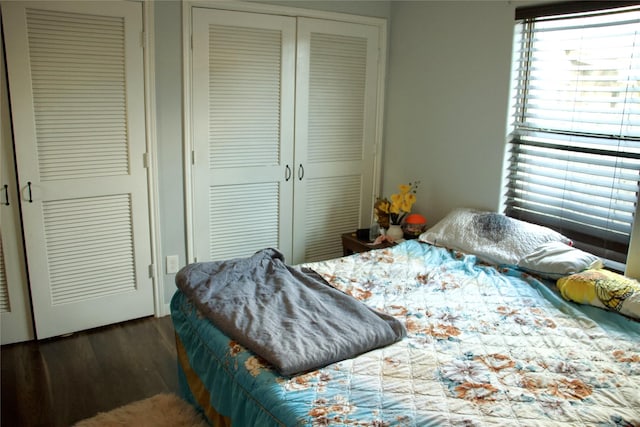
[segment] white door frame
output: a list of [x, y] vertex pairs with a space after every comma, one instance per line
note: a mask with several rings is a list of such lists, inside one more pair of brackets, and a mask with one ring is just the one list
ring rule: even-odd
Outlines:
[[169, 314], [164, 299], [164, 287], [162, 269], [162, 256], [160, 232], [159, 211], [158, 163], [157, 154], [155, 84], [155, 43], [154, 20], [155, 15], [154, 0], [143, 0], [143, 36], [144, 94], [146, 138], [146, 149], [149, 154], [148, 163], [147, 185], [148, 189], [151, 251], [151, 258], [153, 262], [149, 272], [152, 277], [154, 300], [154, 309], [155, 317], [161, 317]]

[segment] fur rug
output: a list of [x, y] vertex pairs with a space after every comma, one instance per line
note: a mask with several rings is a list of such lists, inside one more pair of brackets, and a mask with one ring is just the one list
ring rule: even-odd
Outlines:
[[135, 427], [202, 427], [209, 426], [191, 405], [172, 394], [159, 394], [150, 398], [126, 405], [108, 412], [103, 412], [91, 418], [80, 421], [73, 427], [122, 427], [126, 426]]

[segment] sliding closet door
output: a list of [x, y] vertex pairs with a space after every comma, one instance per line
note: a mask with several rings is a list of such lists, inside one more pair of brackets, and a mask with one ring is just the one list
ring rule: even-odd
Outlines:
[[32, 321], [25, 264], [20, 221], [11, 129], [3, 43], [0, 43], [0, 75], [1, 79], [0, 94], [0, 122], [2, 123], [0, 137], [0, 292], [0, 330], [1, 345], [33, 339]]
[[146, 185], [142, 45], [142, 8], [139, 2], [6, 2], [2, 4], [22, 212], [37, 338], [43, 338], [153, 314], [153, 290], [148, 268], [151, 263], [147, 189]]
[[248, 256], [265, 247], [279, 248], [290, 260], [291, 244], [293, 157], [293, 107], [295, 74], [295, 18], [194, 8], [193, 13], [193, 161], [193, 202], [195, 255], [198, 261], [216, 260]]
[[342, 256], [340, 235], [370, 223], [373, 204], [373, 179], [375, 156], [379, 44], [377, 27], [365, 25], [298, 18], [295, 151], [296, 179], [295, 183], [294, 244], [295, 262], [312, 261]]

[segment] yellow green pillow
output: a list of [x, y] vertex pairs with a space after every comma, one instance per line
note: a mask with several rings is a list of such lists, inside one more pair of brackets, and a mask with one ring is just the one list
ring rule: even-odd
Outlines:
[[606, 309], [614, 310], [633, 318], [640, 319], [640, 282], [605, 269], [590, 269], [557, 280], [557, 286], [562, 296], [568, 300], [583, 304], [587, 304]]

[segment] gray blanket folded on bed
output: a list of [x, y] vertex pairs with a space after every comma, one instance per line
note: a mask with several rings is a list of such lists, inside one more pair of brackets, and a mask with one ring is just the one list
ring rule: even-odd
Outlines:
[[282, 375], [291, 375], [314, 369], [396, 342], [405, 336], [406, 332], [402, 324], [390, 315], [374, 311], [362, 303], [330, 286], [321, 276], [309, 269], [289, 266], [285, 264], [283, 255], [275, 249], [264, 249], [250, 257], [217, 262], [195, 263], [185, 267], [176, 275], [176, 284], [215, 325], [231, 338], [271, 363]]

